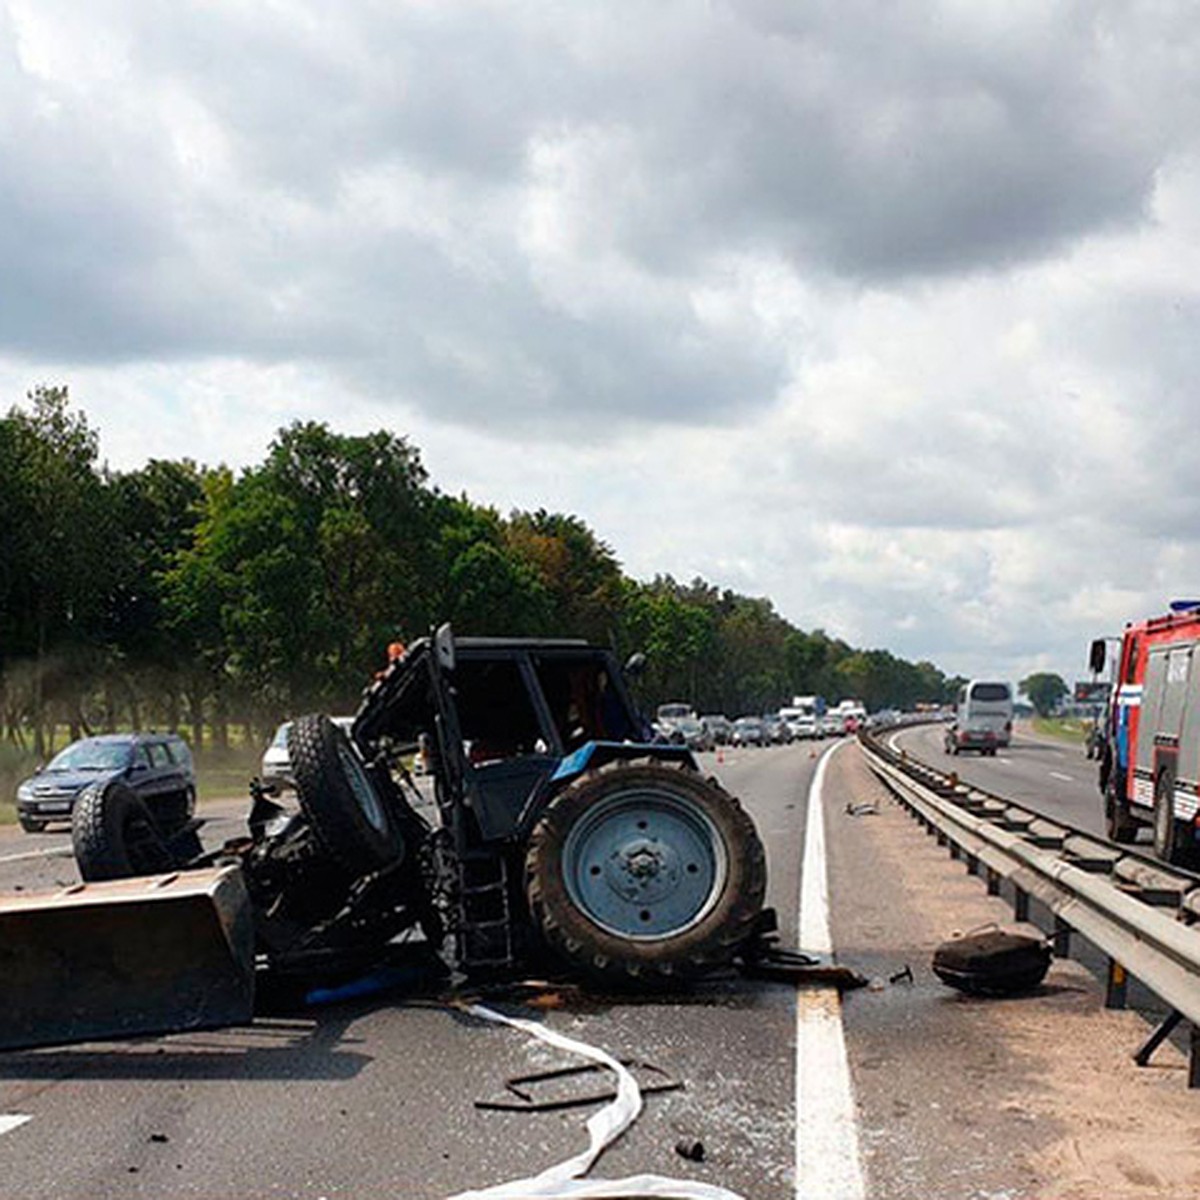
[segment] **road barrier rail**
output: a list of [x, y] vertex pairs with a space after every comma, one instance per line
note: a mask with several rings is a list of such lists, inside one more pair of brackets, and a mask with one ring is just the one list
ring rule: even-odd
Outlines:
[[1076, 932], [1107, 956], [1106, 1004], [1110, 1007], [1125, 1008], [1128, 978], [1133, 976], [1168, 1005], [1172, 1012], [1134, 1057], [1142, 1066], [1182, 1020], [1189, 1022], [1189, 1087], [1200, 1087], [1200, 924], [1200, 874], [1167, 866], [1126, 845], [1111, 842], [1055, 820], [936, 769], [883, 742], [878, 734], [865, 734], [859, 741], [876, 776], [938, 842], [947, 846], [953, 858], [965, 860], [968, 872], [985, 878], [989, 894], [1001, 896], [1006, 881], [1016, 920], [1029, 921], [1031, 899], [1040, 902], [1052, 915], [1054, 954], [1068, 956]]

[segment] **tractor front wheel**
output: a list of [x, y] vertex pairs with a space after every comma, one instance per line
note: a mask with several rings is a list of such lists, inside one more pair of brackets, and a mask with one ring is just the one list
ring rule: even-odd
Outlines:
[[613, 983], [659, 986], [672, 979], [696, 977], [728, 963], [753, 930], [762, 907], [766, 884], [765, 852], [752, 822], [729, 792], [689, 768], [648, 760], [610, 763], [577, 779], [550, 804], [532, 834], [526, 860], [526, 887], [532, 918], [551, 947], [580, 970]]
[[111, 781], [104, 784], [91, 784], [77, 795], [72, 814], [72, 842], [74, 854], [82, 880], [89, 882], [163, 873], [177, 869], [178, 864], [161, 835], [145, 803], [134, 791], [120, 781]]

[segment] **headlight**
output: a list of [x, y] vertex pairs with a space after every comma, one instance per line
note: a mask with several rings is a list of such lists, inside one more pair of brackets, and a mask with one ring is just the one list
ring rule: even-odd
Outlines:
[[26, 782], [20, 785], [17, 790], [17, 797], [18, 801], [28, 803], [32, 802], [34, 798], [34, 793], [32, 783]]

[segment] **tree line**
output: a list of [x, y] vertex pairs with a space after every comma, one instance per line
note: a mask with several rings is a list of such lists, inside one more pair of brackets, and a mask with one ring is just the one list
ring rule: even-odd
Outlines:
[[0, 733], [41, 755], [54, 726], [65, 723], [73, 736], [128, 726], [182, 729], [195, 746], [225, 744], [233, 721], [264, 732], [283, 716], [316, 709], [349, 711], [391, 642], [411, 640], [447, 619], [460, 634], [584, 637], [649, 659], [637, 689], [647, 709], [668, 698], [731, 714], [775, 708], [797, 693], [860, 698], [870, 707], [945, 700], [957, 687], [930, 662], [909, 663], [883, 650], [859, 650], [820, 630], [804, 632], [783, 618], [766, 598], [747, 597], [697, 579], [685, 584], [664, 575], [642, 582], [626, 577], [615, 554], [578, 516], [541, 510], [507, 514], [443, 492], [430, 481], [416, 446], [390, 431], [347, 437], [318, 422], [295, 423], [278, 431], [262, 462], [238, 472], [180, 460], [153, 460], [135, 471], [114, 471], [99, 461], [98, 434], [62, 387], [38, 387], [0, 419]]

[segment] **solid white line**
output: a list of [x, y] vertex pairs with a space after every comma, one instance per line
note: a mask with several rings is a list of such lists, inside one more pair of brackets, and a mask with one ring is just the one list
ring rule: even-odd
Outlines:
[[54, 846], [43, 850], [26, 852], [5, 856], [0, 856], [0, 864], [31, 860], [35, 859], [70, 856], [73, 852], [70, 844], [59, 846]]
[[0, 1114], [0, 1135], [5, 1134], [21, 1126], [31, 1120], [30, 1115], [14, 1114]]
[[1049, 772], [1050, 776], [1059, 780], [1069, 782], [1074, 782], [1074, 777], [1069, 775], [1052, 771]]
[[[841, 1017], [841, 996], [835, 988], [799, 988], [797, 992], [795, 1177], [795, 1197], [828, 1200], [865, 1200], [866, 1192], [860, 1157], [855, 1109]], [[826, 955], [832, 952], [824, 836], [823, 785], [826, 767], [842, 743], [822, 755], [810, 787], [802, 868], [798, 945], [803, 951]]]

